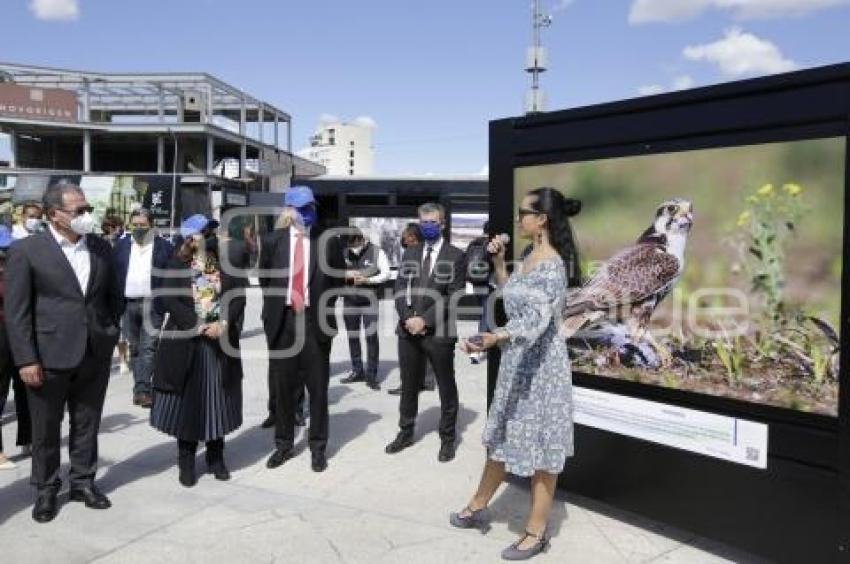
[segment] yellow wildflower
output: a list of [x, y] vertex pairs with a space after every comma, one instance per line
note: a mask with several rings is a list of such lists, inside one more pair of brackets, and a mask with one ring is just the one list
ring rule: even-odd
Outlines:
[[751, 195], [746, 198], [746, 202], [750, 204], [754, 204], [758, 202], [759, 200], [759, 198], [755, 195]]
[[743, 211], [739, 216], [737, 222], [738, 227], [742, 227], [747, 224], [747, 223], [750, 219], [751, 215], [750, 211]]
[[802, 189], [798, 184], [790, 183], [784, 185], [784, 189], [789, 195], [793, 197], [798, 195], [801, 193]]
[[763, 196], [768, 196], [772, 194], [773, 192], [773, 185], [771, 184], [766, 184], [760, 188], [757, 192], [758, 195]]

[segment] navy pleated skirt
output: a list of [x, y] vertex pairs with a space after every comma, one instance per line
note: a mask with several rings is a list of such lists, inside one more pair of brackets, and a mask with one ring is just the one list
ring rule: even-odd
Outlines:
[[154, 389], [150, 420], [153, 427], [171, 436], [188, 441], [208, 441], [220, 438], [240, 427], [243, 419], [242, 410], [242, 392], [241, 379], [233, 377], [226, 388], [223, 376], [226, 358], [218, 343], [204, 338], [199, 338], [190, 371], [182, 394], [164, 392]]

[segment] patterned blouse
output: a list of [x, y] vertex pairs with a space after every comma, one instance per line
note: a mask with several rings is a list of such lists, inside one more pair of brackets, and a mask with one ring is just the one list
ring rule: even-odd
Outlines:
[[192, 290], [196, 313], [202, 323], [218, 321], [220, 317], [221, 277], [218, 263], [213, 255], [196, 255], [191, 264], [192, 274]]

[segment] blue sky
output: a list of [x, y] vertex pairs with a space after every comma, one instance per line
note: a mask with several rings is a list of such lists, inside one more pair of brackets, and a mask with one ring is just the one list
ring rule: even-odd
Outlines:
[[[3, 0], [3, 37], [0, 61], [98, 71], [207, 71], [291, 113], [294, 119], [294, 149], [302, 148], [323, 113], [350, 119], [365, 115], [374, 119], [377, 174], [478, 173], [487, 165], [487, 121], [520, 114], [529, 79], [523, 71], [525, 49], [530, 42], [530, 0], [432, 0], [416, 2], [374, 0]], [[545, 10], [554, 15], [554, 24], [543, 33], [550, 56], [550, 70], [542, 77], [551, 110], [638, 96], [642, 93], [711, 84], [795, 68], [805, 68], [850, 60], [850, 0], [544, 0]]]

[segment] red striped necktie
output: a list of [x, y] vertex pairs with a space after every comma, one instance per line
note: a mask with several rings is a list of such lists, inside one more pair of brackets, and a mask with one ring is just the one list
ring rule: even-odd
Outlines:
[[291, 307], [297, 312], [303, 311], [305, 304], [305, 295], [304, 280], [305, 276], [304, 269], [304, 252], [303, 233], [299, 232], [296, 235], [296, 242], [292, 264], [293, 270], [291, 297]]

